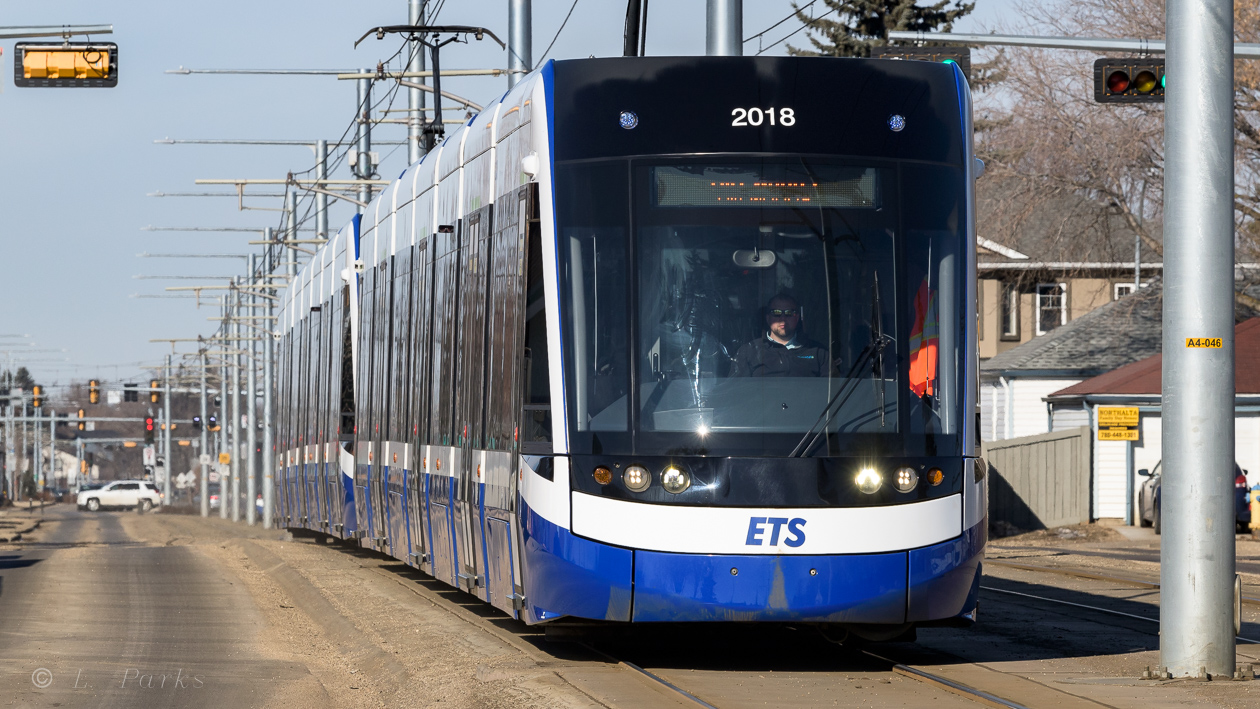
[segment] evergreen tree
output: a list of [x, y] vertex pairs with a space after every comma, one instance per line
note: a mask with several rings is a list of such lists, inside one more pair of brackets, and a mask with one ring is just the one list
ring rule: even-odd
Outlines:
[[23, 366], [18, 368], [12, 383], [16, 387], [21, 388], [26, 391], [30, 391], [36, 383], [30, 374], [27, 368]]
[[962, 0], [939, 0], [934, 5], [918, 6], [915, 0], [821, 0], [830, 10], [816, 13], [818, 19], [811, 19], [797, 2], [792, 3], [798, 18], [808, 26], [809, 40], [815, 49], [809, 50], [789, 46], [788, 50], [791, 55], [810, 56], [869, 57], [873, 46], [886, 45], [889, 31], [949, 32], [955, 20], [968, 14], [974, 9], [975, 3]]

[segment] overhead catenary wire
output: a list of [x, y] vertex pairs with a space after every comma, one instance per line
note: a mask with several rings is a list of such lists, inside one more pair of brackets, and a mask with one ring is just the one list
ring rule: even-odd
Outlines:
[[797, 29], [771, 44], [760, 49], [755, 55], [758, 56], [780, 44], [803, 30], [810, 28], [812, 23], [836, 13], [838, 9], [833, 9], [815, 18], [811, 18], [810, 23], [803, 23], [801, 27]]
[[580, 0], [574, 0], [569, 10], [553, 38], [540, 58], [534, 67], [535, 69], [542, 64], [553, 47], [555, 43], [567, 24], [576, 6]]

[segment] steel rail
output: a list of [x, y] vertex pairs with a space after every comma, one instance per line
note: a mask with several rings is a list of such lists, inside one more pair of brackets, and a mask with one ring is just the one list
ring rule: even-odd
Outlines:
[[[1085, 609], [1101, 613], [1119, 616], [1159, 624], [1160, 620], [1156, 618], [1151, 618], [1134, 614], [1083, 604], [1014, 591], [982, 585], [979, 587], [983, 590], [1028, 598], [1042, 601]], [[1236, 635], [1234, 640], [1246, 643], [1260, 645], [1260, 641]]]
[[932, 685], [944, 690], [984, 704], [1002, 709], [1030, 709], [1024, 705], [1002, 698], [992, 694], [946, 678], [900, 663], [864, 649], [863, 653], [880, 660], [893, 664], [893, 671], [897, 674]]
[[[1065, 576], [1130, 584], [1155, 589], [1160, 589], [1160, 583], [1125, 577], [1111, 576], [1082, 570], [1040, 566], [993, 560], [986, 560], [986, 564], [1010, 568], [1063, 575]], [[1245, 596], [1241, 596], [1242, 603], [1260, 606], [1260, 598]]]

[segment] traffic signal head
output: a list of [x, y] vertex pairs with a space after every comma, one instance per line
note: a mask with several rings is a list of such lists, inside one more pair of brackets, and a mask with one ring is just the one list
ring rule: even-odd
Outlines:
[[86, 424], [82, 420], [85, 416], [85, 409], [80, 408], [77, 413], [80, 420], [78, 423], [78, 430], [82, 431], [86, 430]]
[[871, 48], [871, 58], [876, 59], [911, 60], [928, 61], [947, 64], [956, 64], [970, 82], [971, 55], [968, 47], [918, 46], [876, 46]]
[[146, 417], [144, 421], [145, 430], [144, 434], [145, 444], [153, 444], [155, 440], [155, 423], [153, 417]]
[[154, 378], [150, 383], [150, 403], [159, 404], [161, 395], [160, 390], [160, 381]]
[[218, 423], [217, 416], [214, 414], [208, 414], [207, 424], [208, 430], [213, 431], [217, 431], [221, 429]]
[[33, 399], [32, 406], [39, 409], [42, 405], [42, 387], [39, 385], [34, 385], [32, 392]]
[[1165, 60], [1161, 58], [1118, 59], [1114, 58], [1100, 58], [1094, 63], [1094, 80], [1095, 100], [1100, 103], [1164, 103], [1165, 87]]
[[194, 428], [198, 432], [202, 430], [202, 421], [200, 416], [194, 415], [192, 419], [192, 424]]
[[118, 57], [117, 44], [111, 43], [24, 42], [15, 44], [15, 85], [19, 87], [113, 87], [117, 85], [118, 75]]
[[89, 383], [89, 404], [98, 404], [100, 396], [98, 380], [92, 379]]

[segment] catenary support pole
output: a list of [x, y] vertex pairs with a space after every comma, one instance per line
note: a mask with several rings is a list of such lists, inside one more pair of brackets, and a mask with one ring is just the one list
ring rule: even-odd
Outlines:
[[[316, 225], [316, 239], [329, 239], [328, 200], [328, 195], [323, 192], [314, 193]], [[321, 139], [316, 142], [316, 179], [327, 179], [328, 175], [327, 163], [328, 159], [327, 141]], [[264, 239], [270, 241], [270, 234]]]
[[43, 488], [45, 491], [49, 486], [49, 479], [51, 478], [54, 487], [56, 487], [55, 481], [56, 475], [56, 468], [55, 447], [56, 433], [55, 429], [56, 419], [55, 411], [49, 410], [49, 447], [50, 451], [47, 471], [45, 472]]
[[172, 414], [172, 393], [171, 380], [173, 371], [172, 355], [168, 354], [165, 360], [164, 396], [163, 403], [165, 424], [162, 431], [162, 442], [164, 450], [164, 474], [163, 493], [164, 497], [162, 504], [168, 506], [173, 503], [172, 488], [172, 479], [174, 467], [174, 458], [172, 444], [172, 431], [174, 424]]
[[742, 19], [743, 19], [742, 0], [707, 0], [706, 27], [706, 56], [741, 56], [743, 40]]
[[241, 320], [242, 295], [240, 290], [235, 290], [232, 294], [233, 322], [230, 342], [232, 346], [230, 377], [230, 403], [231, 415], [228, 423], [231, 429], [230, 439], [231, 503], [230, 515], [233, 522], [240, 522], [241, 458], [243, 448], [242, 435], [242, 403], [240, 391], [241, 381], [242, 357], [240, 353], [243, 346]]
[[[231, 348], [230, 336], [232, 323], [232, 311], [229, 298], [225, 297], [222, 304], [223, 312], [223, 337], [221, 351], [221, 359], [219, 395], [219, 434], [218, 438], [220, 454], [230, 453], [231, 449], [229, 444], [231, 427], [229, 388], [229, 375], [230, 363], [227, 355]], [[230, 467], [218, 463], [219, 483], [220, 519], [228, 519], [228, 501], [230, 485], [229, 475]]]
[[[356, 160], [353, 166], [355, 175], [362, 180], [370, 179], [374, 171], [371, 159], [371, 79], [356, 79], [356, 94], [358, 109], [357, 129]], [[371, 190], [369, 185], [360, 185], [358, 201], [368, 204], [371, 199]], [[363, 69], [360, 73], [369, 74], [371, 69]], [[365, 207], [358, 207], [359, 213], [365, 213]], [[290, 275], [296, 275], [294, 270]]]
[[297, 195], [295, 187], [286, 192], [286, 240], [289, 242], [281, 252], [287, 265], [287, 272], [290, 277], [296, 275], [297, 256], [300, 252], [295, 248], [290, 247], [298, 240], [297, 213]]
[[[424, 92], [417, 88], [408, 88], [408, 165], [418, 163], [424, 153], [422, 127], [424, 117]], [[408, 72], [424, 72], [425, 56], [425, 47], [418, 41], [413, 41], [410, 48], [411, 54], [408, 65]], [[408, 18], [412, 26], [423, 26], [425, 22], [427, 0], [410, 0]], [[413, 80], [417, 83], [423, 83], [423, 79], [418, 78]]]
[[509, 88], [515, 85], [524, 74], [532, 69], [532, 0], [509, 0], [509, 36], [508, 40], [509, 70], [508, 80]]
[[37, 493], [42, 493], [43, 489], [42, 438], [42, 429], [40, 420], [41, 408], [32, 407], [34, 413], [35, 421], [33, 425], [34, 433], [33, 457], [34, 465], [34, 477], [35, 489]]
[[[200, 378], [200, 419], [202, 423], [200, 434], [200, 450], [203, 462], [210, 457], [208, 435], [209, 422], [208, 417], [207, 386], [207, 370], [209, 366], [209, 360], [206, 354], [202, 353], [201, 357]], [[200, 512], [202, 517], [209, 517], [208, 465], [201, 461], [199, 478], [200, 498]]]
[[[256, 524], [257, 514], [256, 502], [257, 490], [257, 380], [257, 339], [251, 331], [248, 340], [248, 356], [244, 357], [246, 369], [246, 403], [245, 412], [247, 429], [246, 434], [246, 519], [249, 526]], [[246, 310], [250, 324], [257, 323], [256, 290], [251, 289], [247, 297], [248, 306]], [[249, 279], [255, 285], [263, 281], [257, 278], [257, 254], [250, 254], [248, 262], [249, 266]], [[267, 327], [265, 320], [262, 327]]]
[[265, 305], [264, 310], [268, 318], [263, 323], [268, 332], [263, 341], [263, 391], [262, 395], [263, 425], [263, 466], [264, 528], [272, 528], [274, 520], [275, 471], [277, 454], [275, 449], [274, 426], [275, 416], [273, 390], [274, 382], [274, 333], [280, 332], [280, 327], [274, 318], [275, 314], [274, 299], [264, 299]]
[[[1175, 677], [1197, 676], [1200, 671], [1228, 677], [1235, 671], [1235, 643], [1233, 623], [1235, 560], [1233, 492], [1235, 367], [1234, 363], [1233, 224], [1233, 6], [1229, 0], [1167, 0], [1165, 155], [1163, 357], [1162, 364], [1163, 458], [1160, 633], [1161, 664]], [[1220, 338], [1203, 347], [1199, 338]]]

